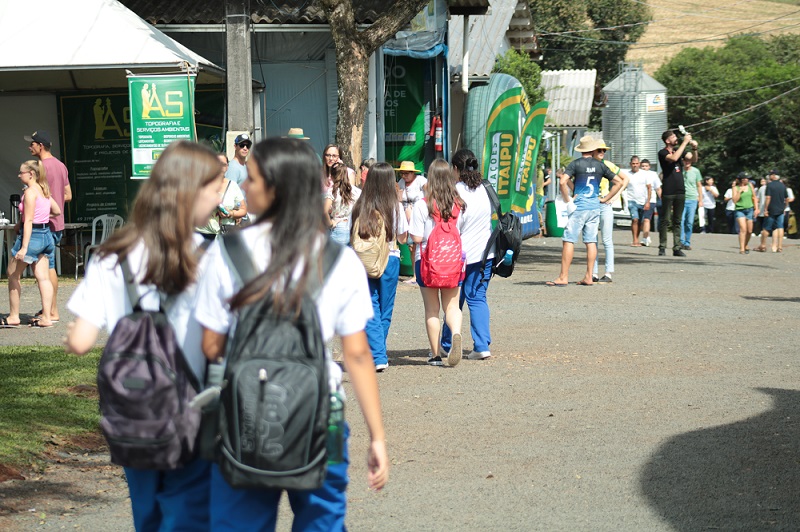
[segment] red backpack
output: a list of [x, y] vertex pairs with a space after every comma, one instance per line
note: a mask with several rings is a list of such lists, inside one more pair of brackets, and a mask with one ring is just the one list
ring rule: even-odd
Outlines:
[[442, 221], [438, 208], [434, 203], [431, 216], [435, 223], [434, 227], [428, 238], [426, 247], [421, 253], [421, 263], [420, 268], [422, 280], [426, 287], [437, 288], [455, 288], [462, 279], [465, 269], [465, 260], [463, 255], [461, 238], [456, 223], [461, 210], [456, 202], [453, 206], [452, 215], [448, 221]]

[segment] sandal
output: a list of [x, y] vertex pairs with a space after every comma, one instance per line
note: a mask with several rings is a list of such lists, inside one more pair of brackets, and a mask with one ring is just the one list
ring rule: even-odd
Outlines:
[[[32, 319], [35, 320], [40, 320], [43, 316], [43, 310], [41, 309], [35, 313]], [[52, 319], [51, 317], [51, 322], [54, 323], [58, 323], [60, 319]]]
[[8, 322], [7, 317], [0, 317], [0, 328], [19, 328], [21, 324], [12, 324]]
[[41, 320], [33, 320], [29, 323], [29, 327], [34, 328], [50, 328], [54, 327], [54, 322], [49, 325], [43, 325], [41, 324]]

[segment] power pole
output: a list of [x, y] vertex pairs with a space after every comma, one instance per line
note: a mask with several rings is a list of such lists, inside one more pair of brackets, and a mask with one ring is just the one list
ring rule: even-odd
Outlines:
[[232, 144], [233, 139], [238, 133], [245, 132], [252, 135], [254, 127], [250, 26], [250, 0], [226, 0], [225, 6], [226, 34], [226, 65], [227, 81], [226, 85], [228, 145]]

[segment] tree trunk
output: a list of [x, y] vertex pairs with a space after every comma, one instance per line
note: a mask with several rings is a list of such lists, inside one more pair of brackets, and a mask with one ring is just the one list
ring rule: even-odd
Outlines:
[[362, 141], [368, 98], [369, 57], [382, 45], [391, 38], [417, 15], [430, 0], [397, 0], [387, 3], [387, 10], [368, 28], [359, 32], [356, 23], [352, 0], [320, 0], [330, 26], [336, 52], [338, 84], [338, 107], [336, 133], [336, 142], [339, 146], [341, 157], [349, 167], [355, 168], [361, 162]]

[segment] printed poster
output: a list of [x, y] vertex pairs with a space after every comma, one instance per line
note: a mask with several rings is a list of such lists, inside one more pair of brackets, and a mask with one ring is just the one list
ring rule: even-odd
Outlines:
[[512, 199], [512, 176], [515, 177], [516, 160], [520, 135], [520, 123], [524, 113], [522, 102], [525, 94], [520, 86], [506, 91], [499, 96], [490, 110], [487, 126], [482, 160], [483, 164], [483, 175], [496, 189], [503, 212], [508, 212]]

